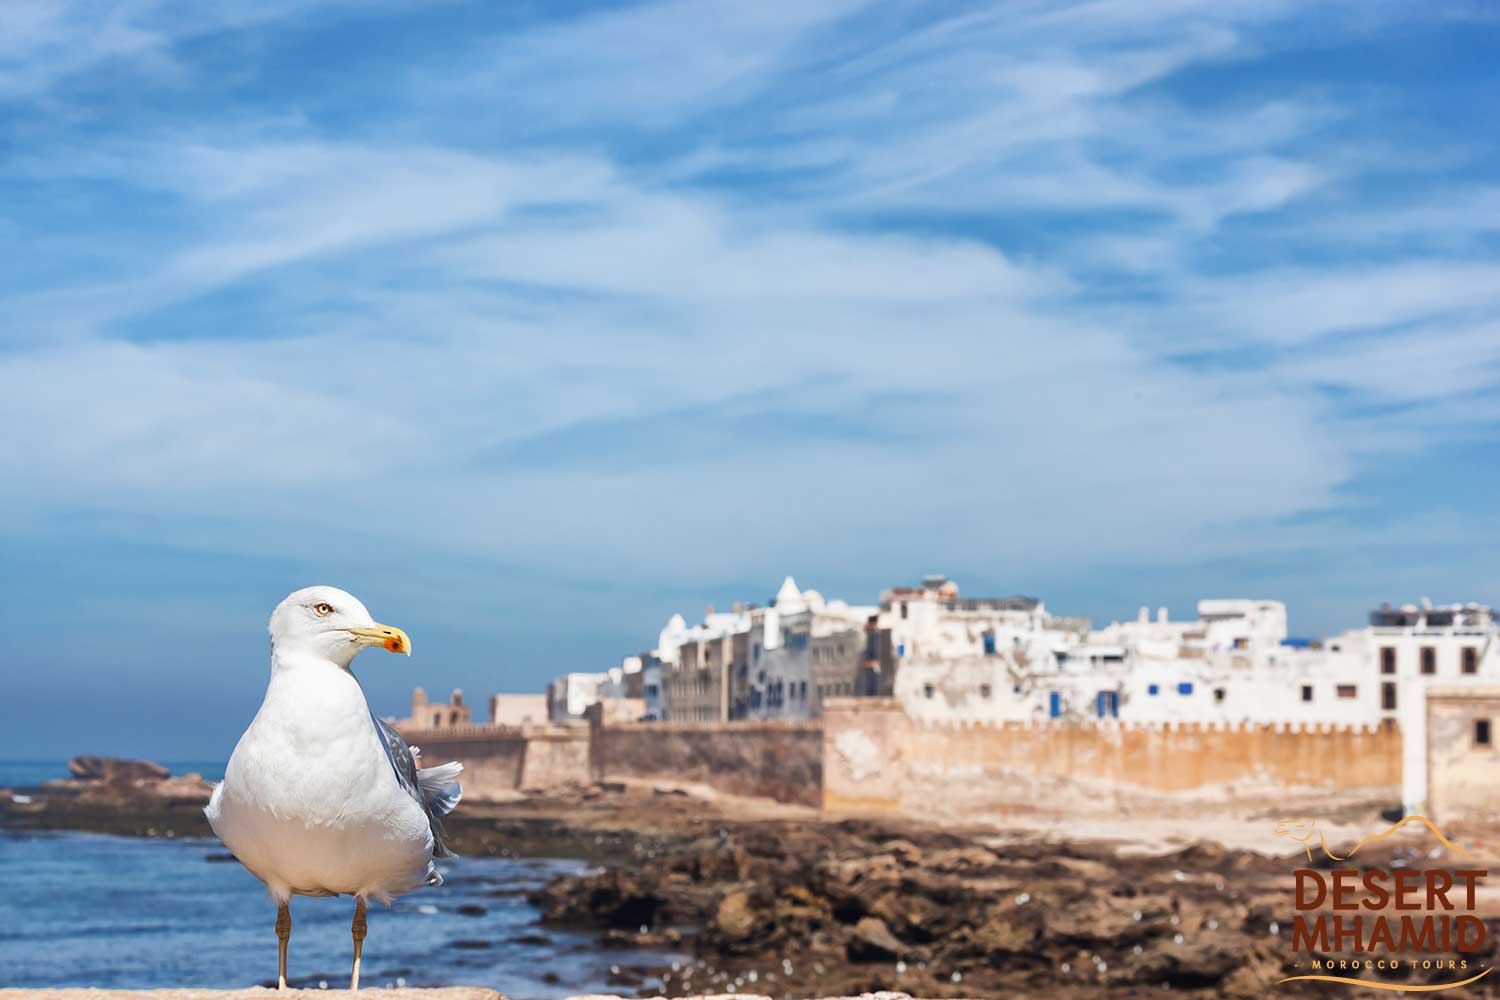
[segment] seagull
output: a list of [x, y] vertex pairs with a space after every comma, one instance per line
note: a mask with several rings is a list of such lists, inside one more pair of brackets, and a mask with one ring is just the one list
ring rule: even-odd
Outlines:
[[277, 903], [278, 987], [285, 990], [291, 897], [352, 895], [356, 902], [351, 929], [354, 951], [350, 990], [358, 989], [368, 898], [388, 903], [396, 896], [443, 883], [433, 859], [454, 857], [444, 843], [441, 820], [459, 803], [461, 763], [419, 769], [416, 748], [409, 747], [393, 728], [373, 715], [350, 665], [360, 650], [371, 645], [410, 656], [411, 642], [403, 630], [377, 623], [358, 599], [337, 588], [318, 586], [295, 591], [278, 605], [270, 618], [271, 676], [262, 706], [238, 743], [205, 811], [212, 829], [234, 856], [264, 884]]

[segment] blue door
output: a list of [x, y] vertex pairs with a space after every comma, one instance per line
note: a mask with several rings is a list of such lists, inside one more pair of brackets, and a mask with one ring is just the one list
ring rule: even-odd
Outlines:
[[1118, 691], [1098, 691], [1096, 698], [1096, 713], [1099, 718], [1118, 718]]
[[1061, 714], [1061, 703], [1060, 692], [1053, 691], [1049, 693], [1049, 715], [1053, 718], [1058, 718]]

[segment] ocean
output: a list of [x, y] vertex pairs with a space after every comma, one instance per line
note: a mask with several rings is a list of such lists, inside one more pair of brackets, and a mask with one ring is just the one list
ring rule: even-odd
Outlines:
[[[227, 988], [274, 983], [276, 969], [275, 906], [260, 883], [210, 839], [145, 839], [65, 832], [0, 831], [0, 987], [93, 986], [107, 988], [197, 987]], [[663, 965], [687, 956], [600, 949], [591, 934], [540, 927], [524, 893], [559, 875], [589, 870], [586, 862], [556, 859], [462, 858], [443, 864], [446, 884], [399, 898], [392, 907], [370, 904], [361, 985], [487, 985], [516, 1000], [551, 1000], [577, 994], [634, 992], [634, 986], [609, 981], [630, 966]], [[353, 952], [349, 929], [353, 900], [296, 898], [292, 902], [293, 932], [288, 953], [291, 986], [345, 988]], [[20, 787], [57, 777], [58, 765], [0, 765], [0, 786]]]

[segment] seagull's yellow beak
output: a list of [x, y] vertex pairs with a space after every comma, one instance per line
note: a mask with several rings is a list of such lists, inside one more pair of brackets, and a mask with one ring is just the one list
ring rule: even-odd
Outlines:
[[351, 628], [347, 630], [363, 645], [372, 646], [381, 646], [390, 652], [411, 655], [411, 641], [403, 629], [377, 624], [372, 626]]

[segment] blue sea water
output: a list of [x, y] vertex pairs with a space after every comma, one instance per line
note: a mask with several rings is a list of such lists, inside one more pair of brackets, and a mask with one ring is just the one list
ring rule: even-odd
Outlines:
[[[275, 907], [261, 884], [236, 862], [208, 860], [224, 850], [215, 840], [143, 839], [76, 833], [0, 831], [0, 987], [88, 986], [115, 988], [184, 987], [227, 988], [274, 982], [276, 968]], [[540, 928], [522, 892], [558, 875], [587, 869], [584, 862], [549, 859], [465, 858], [446, 863], [447, 884], [401, 898], [391, 908], [370, 904], [362, 985], [381, 986], [400, 979], [410, 986], [487, 985], [510, 997], [546, 1000], [575, 994], [631, 992], [608, 984], [611, 965], [666, 963], [683, 956], [599, 950], [590, 935]], [[288, 973], [293, 985], [345, 987], [353, 952], [349, 929], [353, 900], [294, 898]], [[458, 907], [482, 907], [482, 914], [464, 914]], [[559, 982], [544, 981], [550, 971]]]

